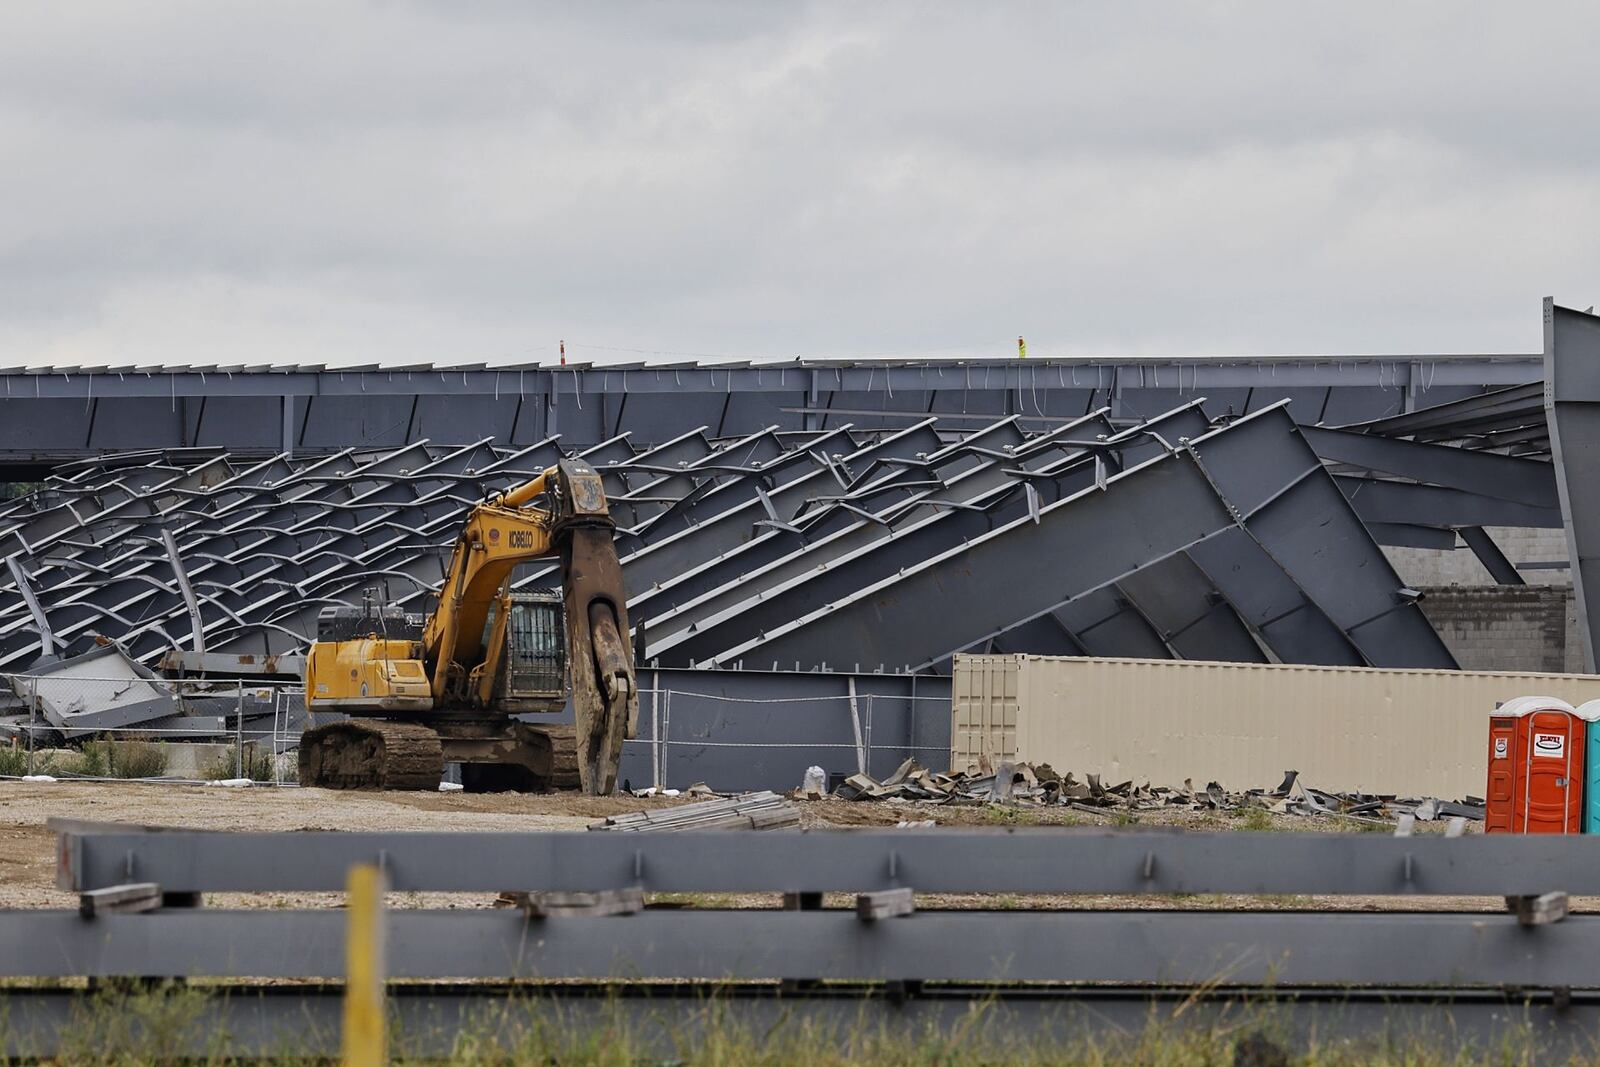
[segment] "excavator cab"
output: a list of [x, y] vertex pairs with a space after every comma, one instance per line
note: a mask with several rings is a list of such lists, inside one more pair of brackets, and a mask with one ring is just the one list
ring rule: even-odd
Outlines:
[[[508, 713], [557, 713], [565, 709], [568, 693], [568, 657], [564, 600], [560, 590], [536, 590], [510, 593], [509, 614], [501, 673], [495, 692], [495, 706]], [[492, 629], [494, 620], [492, 616], [485, 629]]]

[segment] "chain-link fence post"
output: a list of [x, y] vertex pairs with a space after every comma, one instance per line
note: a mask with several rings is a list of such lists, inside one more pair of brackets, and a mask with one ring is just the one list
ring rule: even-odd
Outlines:
[[871, 761], [873, 749], [873, 729], [874, 695], [870, 693], [865, 696], [866, 710], [865, 714], [866, 720], [866, 749], [867, 775], [872, 776]]
[[660, 705], [662, 697], [659, 670], [653, 673], [651, 695], [652, 744], [651, 748], [652, 772], [652, 786], [659, 791], [662, 787], [662, 780], [661, 709]]
[[283, 698], [283, 691], [275, 689], [273, 693], [273, 719], [271, 751], [273, 782], [275, 787], [282, 785], [280, 769], [280, 708]]
[[[848, 704], [856, 752], [856, 770], [860, 775], [869, 773], [869, 756], [864, 736], [857, 695], [856, 678], [852, 674], [848, 679]], [[866, 698], [870, 701], [870, 695]]]
[[28, 746], [27, 764], [29, 777], [36, 774], [35, 757], [35, 751], [38, 715], [38, 696], [37, 687], [38, 679], [35, 677], [30, 679]]
[[665, 789], [668, 785], [667, 767], [670, 749], [671, 690], [663, 691], [664, 705], [660, 751], [660, 769], [659, 776], [660, 788]]
[[236, 704], [235, 739], [236, 753], [236, 778], [244, 778], [242, 739], [242, 727], [244, 704], [244, 692], [241, 680], [235, 684], [237, 697]]

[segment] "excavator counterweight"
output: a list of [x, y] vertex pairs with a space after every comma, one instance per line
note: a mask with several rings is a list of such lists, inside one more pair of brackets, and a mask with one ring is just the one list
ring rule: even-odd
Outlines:
[[[460, 762], [469, 789], [576, 787], [600, 795], [614, 790], [623, 741], [633, 730], [637, 714], [637, 693], [621, 569], [613, 543], [613, 526], [599, 473], [581, 460], [568, 459], [506, 494], [483, 501], [470, 511], [457, 538], [436, 606], [417, 632], [391, 633], [391, 620], [406, 618], [392, 609], [355, 613], [376, 632], [320, 631], [307, 658], [307, 700], [310, 713], [341, 712], [355, 717], [308, 729], [300, 741], [301, 784], [335, 788], [436, 789], [446, 762]], [[564, 638], [543, 622], [555, 605], [544, 597], [511, 592], [511, 577], [517, 564], [553, 554], [561, 561]], [[573, 726], [537, 726], [512, 717], [521, 712], [559, 712], [571, 694]], [[529, 691], [526, 679], [549, 676], [525, 669], [531, 661], [558, 662], [567, 661], [554, 686]]]

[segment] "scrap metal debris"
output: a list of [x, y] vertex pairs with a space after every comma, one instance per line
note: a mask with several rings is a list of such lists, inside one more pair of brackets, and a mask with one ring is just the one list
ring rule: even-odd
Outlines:
[[[1375, 822], [1392, 822], [1407, 814], [1424, 821], [1457, 817], [1480, 820], [1484, 817], [1483, 800], [1470, 796], [1461, 801], [1320, 790], [1300, 783], [1298, 772], [1288, 770], [1277, 788], [1234, 792], [1213, 781], [1198, 789], [1189, 778], [1179, 787], [1136, 784], [1132, 779], [1107, 786], [1097, 774], [1086, 774], [1080, 782], [1073, 773], [1059, 774], [1050, 765], [1003, 762], [996, 767], [969, 767], [965, 772], [939, 773], [924, 768], [914, 759], [908, 759], [882, 782], [862, 773], [851, 775], [832, 795], [853, 802], [891, 800], [953, 805], [1016, 804], [1071, 807], [1101, 814], [1163, 810], [1238, 812], [1256, 810], [1285, 815], [1334, 815]], [[793, 794], [798, 800], [817, 797], [803, 789]]]
[[775, 793], [763, 791], [687, 804], [675, 807], [610, 816], [587, 826], [590, 831], [617, 831], [622, 832], [733, 829], [768, 830], [797, 827], [800, 822], [799, 810]]
[[115, 730], [146, 731], [167, 740], [210, 739], [234, 730], [257, 735], [274, 730], [297, 733], [305, 724], [304, 696], [272, 685], [165, 678], [141, 664], [124, 646], [104, 638], [92, 650], [71, 658], [45, 657], [35, 662], [25, 674], [0, 675], [0, 741], [15, 739], [24, 745], [31, 733], [35, 747], [50, 746]]

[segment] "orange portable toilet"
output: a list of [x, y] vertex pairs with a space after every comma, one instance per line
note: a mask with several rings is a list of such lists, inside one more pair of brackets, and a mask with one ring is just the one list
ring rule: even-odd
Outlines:
[[1586, 739], [1585, 723], [1569, 705], [1564, 708], [1546, 707], [1529, 710], [1517, 717], [1518, 780], [1513, 788], [1513, 830], [1524, 833], [1581, 833], [1584, 750]]
[[1554, 697], [1526, 696], [1508, 701], [1492, 712], [1490, 720], [1485, 832], [1577, 832], [1581, 828], [1583, 756], [1584, 739], [1584, 724], [1570, 704]]

